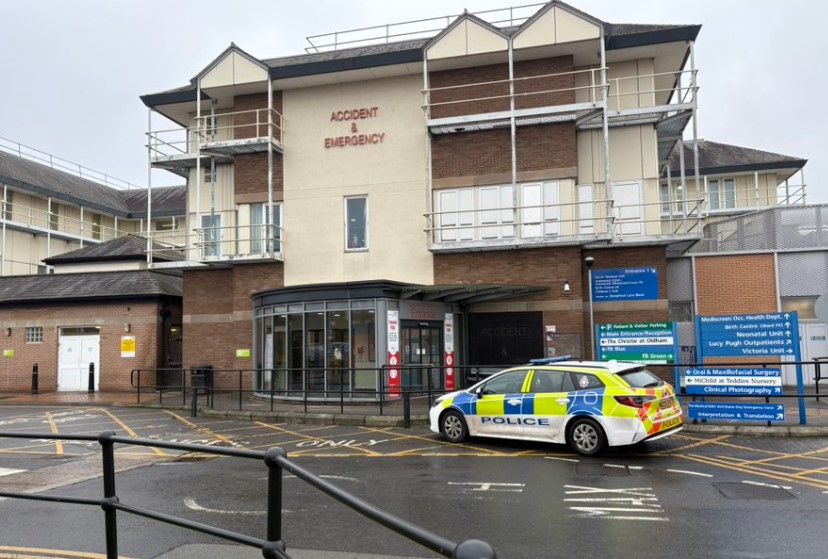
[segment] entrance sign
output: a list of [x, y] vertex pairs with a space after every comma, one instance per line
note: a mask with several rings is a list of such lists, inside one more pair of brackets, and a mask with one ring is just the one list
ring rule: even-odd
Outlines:
[[675, 363], [678, 350], [676, 324], [672, 322], [656, 322], [650, 323], [602, 324], [595, 327], [598, 344], [598, 360], [603, 361], [616, 360], [637, 362], [647, 364], [662, 364]]
[[731, 395], [754, 396], [777, 396], [783, 394], [781, 373], [781, 369], [755, 368], [690, 368], [685, 373], [685, 379], [686, 393], [694, 395]]
[[455, 357], [454, 353], [453, 324], [453, 313], [445, 313], [444, 322], [444, 341], [445, 387], [446, 390], [455, 390]]
[[387, 310], [387, 359], [388, 371], [387, 381], [390, 398], [399, 398], [401, 386], [400, 362], [400, 322], [398, 310]]
[[784, 404], [753, 404], [731, 403], [712, 403], [690, 402], [688, 406], [688, 417], [691, 419], [714, 420], [755, 421], [765, 422], [770, 421], [785, 421], [785, 415]]
[[657, 268], [653, 267], [642, 267], [640, 268], [600, 269], [592, 271], [592, 295], [593, 301], [622, 301], [645, 300], [657, 300], [659, 296]]
[[750, 357], [783, 356], [793, 357], [798, 351], [798, 321], [796, 312], [788, 313], [717, 316], [697, 316], [697, 347], [701, 353], [700, 357]]
[[797, 390], [800, 424], [806, 424], [806, 417], [804, 399], [804, 387], [800, 349], [798, 315], [796, 311], [784, 313], [768, 313], [714, 316], [696, 316], [696, 334], [697, 362], [703, 363], [705, 358], [713, 357], [750, 358], [784, 358], [797, 362], [796, 367]]

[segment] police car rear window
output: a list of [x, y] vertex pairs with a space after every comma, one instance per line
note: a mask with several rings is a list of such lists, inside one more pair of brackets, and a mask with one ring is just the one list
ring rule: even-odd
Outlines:
[[638, 388], [650, 388], [660, 386], [665, 383], [654, 374], [646, 369], [637, 369], [620, 373], [617, 375], [624, 379], [631, 387]]

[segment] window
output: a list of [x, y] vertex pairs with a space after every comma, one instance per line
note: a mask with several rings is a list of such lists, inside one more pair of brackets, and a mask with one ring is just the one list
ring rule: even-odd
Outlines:
[[346, 246], [347, 250], [367, 250], [368, 246], [368, 220], [367, 197], [353, 197], [345, 199], [345, 224]]
[[601, 380], [597, 377], [595, 375], [583, 373], [571, 373], [577, 390], [589, 390], [602, 388], [605, 386]]
[[202, 257], [212, 257], [221, 255], [221, 216], [214, 214], [201, 215], [201, 222], [203, 246], [202, 253]]
[[553, 393], [562, 392], [564, 377], [569, 375], [561, 371], [536, 370], [533, 375], [531, 390], [534, 393]]
[[684, 215], [687, 211], [687, 207], [684, 201], [684, 188], [680, 182], [673, 183], [672, 190], [667, 183], [662, 183], [660, 188], [661, 194], [661, 211], [662, 215], [673, 215], [677, 216]]
[[6, 191], [3, 212], [4, 219], [10, 221], [13, 219], [13, 191], [7, 189]]
[[528, 371], [526, 370], [519, 370], [502, 374], [486, 383], [482, 388], [481, 394], [485, 395], [494, 394], [514, 394], [521, 393], [524, 381]]
[[172, 231], [177, 229], [176, 217], [172, 217], [168, 219], [160, 219], [154, 221], [154, 227], [156, 231]]
[[43, 327], [26, 327], [25, 334], [25, 339], [26, 343], [43, 343]]
[[736, 208], [735, 179], [731, 178], [725, 179], [709, 179], [707, 185], [708, 194], [707, 195], [708, 206], [709, 210], [732, 209]]
[[98, 214], [92, 214], [92, 238], [97, 240], [101, 240], [101, 226], [102, 216]]
[[55, 231], [53, 230], [58, 230], [59, 226], [60, 209], [60, 205], [52, 202], [50, 206], [51, 209], [49, 215], [49, 229]]
[[272, 227], [268, 226], [268, 221], [269, 217], [266, 213], [267, 204], [263, 203], [250, 204], [250, 251], [252, 254], [270, 252], [280, 252], [281, 222], [281, 204], [273, 204], [272, 209], [273, 223]]

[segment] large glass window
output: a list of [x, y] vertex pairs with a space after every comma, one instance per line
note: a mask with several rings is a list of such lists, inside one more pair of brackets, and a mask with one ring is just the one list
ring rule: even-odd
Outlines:
[[13, 218], [13, 191], [7, 189], [5, 194], [5, 198], [3, 208], [3, 215], [5, 220], [11, 221]]
[[709, 179], [707, 183], [707, 197], [709, 210], [732, 209], [736, 208], [736, 196], [735, 179], [730, 178], [724, 179]]
[[213, 214], [206, 214], [201, 216], [201, 223], [203, 244], [202, 255], [205, 257], [221, 256], [221, 215]]
[[367, 197], [350, 197], [345, 199], [345, 222], [346, 246], [347, 250], [366, 250], [368, 247], [368, 218]]
[[50, 206], [51, 210], [49, 216], [49, 229], [53, 231], [58, 230], [59, 228], [60, 205], [52, 201]]
[[98, 240], [102, 239], [102, 216], [98, 214], [92, 214], [92, 238]]
[[256, 203], [250, 205], [250, 253], [280, 252], [281, 222], [282, 218], [281, 213], [282, 209], [281, 204], [273, 204], [272, 211], [273, 227], [268, 226], [267, 203]]

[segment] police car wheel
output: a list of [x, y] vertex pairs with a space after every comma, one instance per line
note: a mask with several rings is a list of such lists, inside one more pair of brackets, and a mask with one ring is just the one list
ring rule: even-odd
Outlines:
[[445, 412], [440, 421], [441, 431], [444, 437], [449, 441], [453, 443], [459, 443], [464, 441], [468, 435], [468, 429], [464, 418], [459, 412], [452, 410]]
[[594, 420], [587, 418], [579, 418], [572, 421], [568, 430], [568, 442], [571, 448], [580, 454], [588, 456], [597, 454], [605, 448], [606, 444], [606, 437], [601, 427]]

